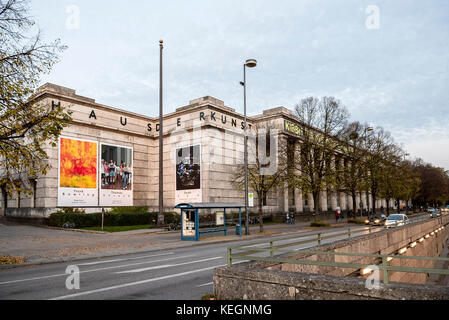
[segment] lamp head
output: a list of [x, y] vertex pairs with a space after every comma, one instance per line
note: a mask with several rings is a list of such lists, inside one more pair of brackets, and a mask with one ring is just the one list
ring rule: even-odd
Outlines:
[[374, 130], [373, 127], [370, 126], [365, 129], [368, 131], [373, 131]]
[[257, 61], [254, 59], [248, 59], [247, 61], [246, 59], [245, 66], [251, 68], [256, 66], [257, 65]]

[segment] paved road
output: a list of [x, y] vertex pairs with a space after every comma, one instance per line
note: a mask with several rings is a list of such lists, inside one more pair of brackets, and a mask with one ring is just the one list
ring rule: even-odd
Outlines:
[[[173, 299], [192, 300], [200, 299], [204, 294], [213, 292], [212, 277], [213, 269], [226, 264], [226, 249], [230, 243], [216, 243], [195, 247], [188, 247], [171, 250], [164, 250], [96, 259], [67, 262], [0, 270], [0, 299], [154, 299], [169, 300]], [[80, 271], [80, 290], [67, 290], [66, 285], [66, 280], [69, 276], [65, 269], [70, 265], [77, 265]], [[348, 228], [336, 227], [325, 231], [335, 233], [343, 231]], [[316, 238], [317, 230], [301, 234], [307, 234], [309, 239]], [[353, 227], [351, 231], [360, 230], [367, 234], [367, 227]], [[334, 238], [322, 242], [326, 243], [346, 238], [346, 236]], [[234, 245], [255, 243], [249, 242], [239, 241], [231, 244]], [[274, 236], [269, 239], [281, 239], [287, 236]], [[302, 249], [314, 244], [301, 245]]]
[[[132, 254], [100, 258], [22, 267], [0, 270], [0, 299], [122, 299], [197, 300], [207, 293], [212, 293], [213, 289], [212, 281], [213, 269], [226, 264], [226, 248], [230, 246], [243, 245], [253, 245], [257, 247], [261, 239], [232, 242], [214, 242], [199, 246], [190, 246], [162, 249]], [[70, 275], [65, 272], [68, 265], [76, 265], [80, 272], [80, 288], [71, 290], [66, 288], [66, 281]], [[319, 232], [334, 233], [340, 233], [347, 230], [348, 225], [335, 227], [320, 231], [316, 230], [298, 233], [306, 239], [316, 239]], [[361, 235], [369, 232], [367, 226], [351, 226], [352, 235]], [[282, 235], [265, 236], [264, 241], [277, 240], [292, 237], [292, 234]], [[334, 238], [323, 240], [323, 244], [347, 238], [346, 234]], [[314, 246], [315, 242], [295, 247], [299, 249]], [[383, 229], [383, 227], [373, 228], [372, 233]]]

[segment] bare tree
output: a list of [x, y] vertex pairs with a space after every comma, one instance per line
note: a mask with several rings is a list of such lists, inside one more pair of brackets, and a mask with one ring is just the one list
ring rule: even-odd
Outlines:
[[389, 171], [389, 166], [394, 160], [395, 154], [394, 152], [396, 147], [390, 133], [385, 131], [382, 127], [377, 127], [372, 134], [367, 137], [367, 147], [368, 151], [365, 159], [367, 167], [369, 173], [367, 177], [368, 186], [370, 187], [373, 203], [373, 212], [376, 213], [376, 197], [382, 195], [388, 198], [392, 198], [392, 192], [388, 191], [389, 186], [387, 180], [391, 181], [391, 174]]
[[299, 159], [295, 156], [293, 161], [288, 161], [288, 150], [282, 151], [283, 159], [287, 164], [285, 168], [290, 168], [285, 170], [290, 187], [299, 188], [304, 192], [312, 194], [315, 205], [313, 215], [315, 221], [319, 213], [319, 201], [321, 192], [325, 189], [335, 184], [336, 176], [336, 172], [331, 165], [334, 153], [338, 143], [338, 139], [346, 125], [349, 114], [339, 101], [332, 97], [324, 97], [320, 100], [313, 97], [309, 97], [301, 100], [295, 107], [295, 113], [299, 120], [303, 125], [300, 144], [296, 144], [294, 153], [298, 155]]
[[356, 197], [358, 193], [367, 188], [367, 182], [366, 145], [366, 138], [368, 126], [367, 124], [362, 124], [359, 122], [350, 122], [344, 129], [340, 136], [341, 146], [344, 152], [344, 156], [347, 160], [347, 166], [336, 166], [337, 174], [337, 190], [352, 196], [352, 206], [355, 214], [357, 208]]
[[[274, 130], [256, 127], [248, 137], [248, 187], [256, 194], [257, 200], [259, 227], [260, 232], [264, 232], [263, 225], [263, 202], [270, 191], [280, 184], [282, 171], [277, 162], [277, 134]], [[245, 186], [244, 174], [245, 170], [244, 164], [235, 167], [233, 175], [233, 184], [240, 190], [244, 190]]]

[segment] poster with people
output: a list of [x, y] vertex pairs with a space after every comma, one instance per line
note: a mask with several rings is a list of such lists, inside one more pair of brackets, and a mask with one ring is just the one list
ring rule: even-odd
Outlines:
[[98, 177], [98, 143], [94, 141], [64, 137], [59, 137], [58, 168], [58, 196], [57, 203], [58, 207], [89, 207], [98, 205], [98, 189], [97, 185]]
[[202, 202], [201, 179], [201, 145], [194, 145], [175, 149], [175, 153], [176, 165], [175, 170], [176, 180], [175, 201], [176, 203], [189, 202]]
[[133, 206], [133, 148], [107, 144], [102, 143], [100, 149], [100, 197], [99, 206]]

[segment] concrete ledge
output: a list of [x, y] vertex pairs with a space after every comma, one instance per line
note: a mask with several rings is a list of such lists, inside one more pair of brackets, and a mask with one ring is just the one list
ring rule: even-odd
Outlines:
[[449, 300], [449, 288], [440, 286], [416, 285], [401, 283], [391, 283], [387, 285], [381, 284], [379, 289], [367, 289], [363, 279], [312, 274], [259, 269], [252, 268], [249, 264], [227, 268], [218, 268], [214, 270], [214, 292], [218, 299], [279, 300]]

